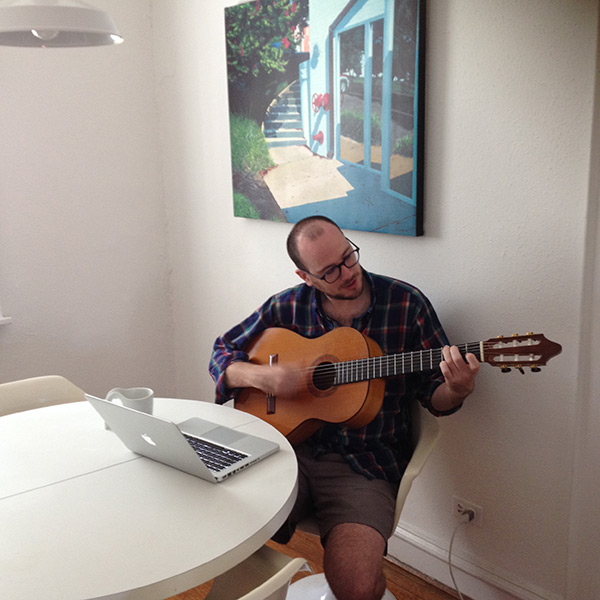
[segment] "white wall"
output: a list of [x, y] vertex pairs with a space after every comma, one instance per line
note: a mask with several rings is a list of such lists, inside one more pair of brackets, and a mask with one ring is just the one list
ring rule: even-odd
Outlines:
[[4, 314], [13, 318], [11, 324], [0, 327], [0, 381], [51, 373], [65, 375], [90, 392], [103, 394], [114, 386], [147, 385], [164, 394], [173, 392], [172, 334], [165, 215], [162, 189], [148, 1], [142, 0], [114, 1], [101, 2], [116, 20], [127, 41], [118, 47], [63, 49], [0, 48], [0, 299]]
[[581, 598], [595, 598], [600, 596], [600, 506], [597, 499], [600, 486], [600, 443], [600, 404], [597, 399], [600, 386], [600, 371], [597, 366], [597, 358], [600, 354], [600, 252], [600, 79], [598, 71], [600, 64], [600, 42], [597, 48], [596, 88], [590, 166], [589, 198], [587, 220], [586, 249], [584, 262], [583, 299], [581, 318], [581, 335], [575, 448], [574, 477], [571, 510], [571, 534], [569, 547], [568, 598], [574, 600]]
[[[566, 595], [573, 465], [575, 458], [578, 359], [590, 162], [590, 144], [597, 29], [597, 1], [429, 1], [425, 237], [418, 239], [352, 232], [368, 269], [405, 279], [421, 287], [434, 302], [451, 337], [459, 342], [517, 332], [538, 331], [563, 344], [564, 351], [541, 374], [507, 375], [483, 366], [476, 393], [460, 414], [444, 420], [442, 438], [427, 469], [412, 491], [393, 549], [416, 566], [448, 582], [447, 570], [441, 562], [455, 524], [449, 514], [452, 495], [459, 495], [484, 507], [484, 527], [461, 530], [456, 542], [457, 561], [488, 584], [482, 588], [463, 575], [464, 584], [479, 597], [562, 598]], [[206, 369], [213, 338], [253, 310], [266, 296], [296, 282], [283, 248], [289, 225], [233, 219], [229, 168], [223, 10], [230, 2], [155, 1], [156, 54], [165, 156], [165, 178], [173, 247], [173, 281], [179, 394], [212, 396]]]
[[[452, 339], [458, 342], [526, 331], [542, 332], [563, 345], [563, 351], [541, 374], [505, 374], [483, 365], [476, 392], [461, 412], [442, 421], [442, 440], [411, 494], [391, 551], [417, 568], [448, 582], [444, 556], [455, 524], [450, 516], [451, 496], [457, 495], [483, 506], [483, 528], [462, 528], [455, 543], [463, 590], [479, 599], [508, 597], [589, 600], [600, 597], [599, 578], [581, 579], [586, 567], [597, 568], [597, 546], [600, 521], [589, 476], [599, 458], [588, 440], [600, 432], [581, 414], [595, 415], [593, 369], [581, 351], [597, 349], [596, 330], [584, 329], [598, 313], [597, 220], [598, 185], [589, 172], [600, 164], [591, 144], [598, 24], [598, 0], [522, 1], [429, 0], [428, 7], [426, 183], [425, 238], [409, 238], [352, 231], [367, 269], [405, 279], [421, 287], [434, 303]], [[253, 310], [267, 295], [297, 282], [283, 248], [290, 225], [233, 218], [231, 201], [223, 13], [227, 0], [94, 0], [113, 15], [127, 40], [121, 47], [46, 51], [0, 48], [0, 302], [13, 323], [0, 327], [0, 381], [49, 372], [65, 374], [88, 390], [101, 394], [114, 385], [149, 385], [162, 393], [210, 400], [214, 392], [207, 368], [213, 338]]]

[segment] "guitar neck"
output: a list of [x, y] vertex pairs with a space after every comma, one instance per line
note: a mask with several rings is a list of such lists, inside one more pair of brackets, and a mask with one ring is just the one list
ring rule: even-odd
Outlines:
[[[334, 385], [338, 385], [415, 373], [435, 370], [443, 359], [441, 348], [380, 356], [342, 362], [333, 364], [335, 371]], [[463, 356], [467, 353], [473, 353], [479, 361], [483, 363], [483, 342], [473, 342], [457, 345]]]

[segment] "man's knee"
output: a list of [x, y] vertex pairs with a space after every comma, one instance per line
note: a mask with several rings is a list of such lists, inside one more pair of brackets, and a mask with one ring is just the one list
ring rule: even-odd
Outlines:
[[338, 600], [379, 600], [385, 592], [386, 583], [383, 571], [383, 556], [385, 549], [385, 541], [377, 531], [368, 526], [357, 524], [349, 523], [335, 526], [328, 535], [325, 550], [324, 562], [325, 574], [332, 590]]

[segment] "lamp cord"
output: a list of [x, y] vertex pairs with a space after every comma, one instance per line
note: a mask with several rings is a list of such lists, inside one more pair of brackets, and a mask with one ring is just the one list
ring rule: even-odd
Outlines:
[[449, 547], [448, 562], [450, 574], [454, 587], [457, 593], [460, 600], [465, 600], [462, 594], [459, 589], [455, 579], [452, 562], [452, 554], [453, 546], [455, 538], [457, 532], [461, 526], [470, 523], [471, 519], [468, 515], [464, 515], [467, 516], [467, 520], [459, 522], [456, 526], [451, 537], [451, 539]]

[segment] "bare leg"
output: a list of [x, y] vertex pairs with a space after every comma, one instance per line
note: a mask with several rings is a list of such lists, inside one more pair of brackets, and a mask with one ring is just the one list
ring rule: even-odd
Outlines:
[[386, 542], [378, 531], [368, 526], [354, 523], [346, 523], [335, 526], [329, 534], [325, 545], [324, 566], [325, 575], [334, 594], [338, 600], [380, 600], [386, 590], [386, 582], [383, 570], [383, 558]]

